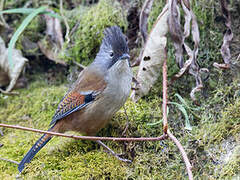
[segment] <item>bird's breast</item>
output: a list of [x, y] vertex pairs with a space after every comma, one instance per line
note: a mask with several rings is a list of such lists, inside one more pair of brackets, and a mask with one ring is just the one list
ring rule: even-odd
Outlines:
[[89, 104], [84, 111], [80, 111], [75, 113], [71, 118], [74, 123], [73, 129], [79, 131], [88, 135], [93, 135], [103, 128], [112, 117], [124, 104], [129, 96], [131, 88], [132, 76], [132, 72], [129, 66], [127, 61], [121, 61], [112, 67], [106, 75], [105, 78], [107, 85], [103, 92], [97, 96], [93, 103]]
[[[114, 109], [116, 107], [118, 111], [123, 105], [126, 101], [129, 95], [131, 89], [132, 75], [132, 71], [127, 60], [120, 60], [122, 61], [118, 61], [109, 71], [106, 77], [107, 85], [107, 87], [103, 93], [103, 94], [106, 98], [107, 101], [109, 101], [109, 107], [110, 109]], [[112, 107], [112, 108], [110, 107], [111, 105]]]

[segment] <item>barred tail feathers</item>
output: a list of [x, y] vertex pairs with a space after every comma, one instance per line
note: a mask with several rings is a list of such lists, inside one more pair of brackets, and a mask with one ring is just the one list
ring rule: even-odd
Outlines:
[[[47, 134], [44, 134], [32, 147], [24, 157], [18, 166], [19, 173], [20, 171], [21, 173], [24, 168], [25, 163], [29, 163], [38, 152], [49, 142], [50, 139], [51, 141], [52, 136]], [[49, 131], [53, 129], [51, 128], [50, 128]]]

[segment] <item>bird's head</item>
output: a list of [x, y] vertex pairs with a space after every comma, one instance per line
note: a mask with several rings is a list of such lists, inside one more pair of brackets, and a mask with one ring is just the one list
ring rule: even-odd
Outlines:
[[120, 61], [125, 61], [129, 62], [129, 57], [130, 59], [129, 52], [126, 37], [118, 26], [113, 26], [109, 28], [106, 28], [104, 32], [104, 37], [101, 44], [100, 49], [96, 57], [95, 62], [100, 64], [106, 68], [106, 69], [110, 69], [113, 65]]

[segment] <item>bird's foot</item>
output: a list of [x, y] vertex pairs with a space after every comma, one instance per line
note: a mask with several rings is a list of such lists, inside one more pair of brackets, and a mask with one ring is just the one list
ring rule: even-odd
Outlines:
[[95, 141], [102, 146], [110, 153], [115, 157], [121, 161], [131, 163], [132, 161], [128, 159], [122, 158], [118, 155], [120, 154], [117, 154], [111, 149], [101, 141], [99, 140]]

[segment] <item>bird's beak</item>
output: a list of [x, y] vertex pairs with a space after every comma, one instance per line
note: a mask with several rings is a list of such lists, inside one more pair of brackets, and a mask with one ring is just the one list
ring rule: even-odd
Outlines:
[[122, 55], [119, 59], [120, 60], [127, 60], [125, 59], [129, 60], [130, 58], [130, 56], [126, 53]]

